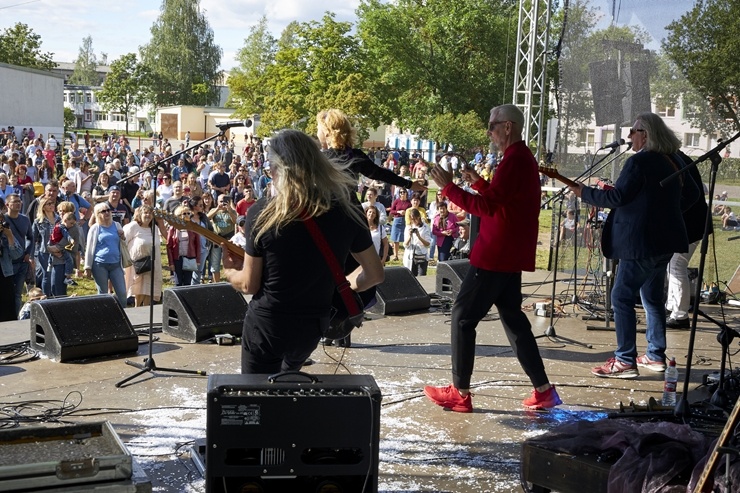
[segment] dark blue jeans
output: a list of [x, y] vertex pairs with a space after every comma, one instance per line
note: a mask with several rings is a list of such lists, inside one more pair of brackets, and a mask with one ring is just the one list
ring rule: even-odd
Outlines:
[[617, 341], [616, 358], [623, 363], [634, 365], [638, 355], [636, 343], [636, 323], [635, 300], [639, 292], [645, 310], [647, 327], [646, 334], [648, 344], [646, 354], [650, 360], [665, 361], [666, 339], [666, 314], [664, 302], [664, 284], [667, 266], [673, 254], [666, 254], [643, 259], [620, 260], [618, 266], [612, 293], [612, 303], [614, 312]]

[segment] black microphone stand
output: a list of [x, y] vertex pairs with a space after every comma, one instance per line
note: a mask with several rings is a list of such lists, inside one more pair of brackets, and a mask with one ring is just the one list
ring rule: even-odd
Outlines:
[[[148, 345], [148, 357], [144, 359], [143, 363], [139, 363], [125, 359], [125, 364], [139, 369], [139, 371], [116, 383], [115, 387], [119, 388], [128, 382], [146, 373], [161, 372], [166, 372], [195, 375], [206, 376], [207, 372], [200, 370], [190, 370], [158, 367], [154, 359], [153, 354], [154, 300], [154, 290], [155, 260], [156, 256], [154, 239], [156, 233], [157, 221], [153, 216], [151, 223], [152, 245], [152, 251], [150, 255], [150, 260], [152, 267], [150, 274], [150, 298], [149, 323], [148, 334], [149, 338]], [[211, 141], [215, 140], [222, 136], [229, 127], [225, 125], [216, 135], [212, 136], [162, 160], [152, 164], [136, 173], [127, 176], [126, 179], [128, 180], [148, 171], [154, 171], [160, 165], [173, 160], [178, 156]], [[152, 182], [156, 182], [156, 174], [152, 173]]]
[[[557, 336], [554, 325], [555, 307], [557, 276], [557, 268], [559, 253], [559, 241], [556, 242], [555, 261], [553, 268], [552, 297], [552, 304], [550, 312], [550, 324], [542, 335], [535, 336], [535, 338], [547, 337], [549, 339], [557, 338], [557, 342], [569, 343], [582, 346], [591, 349], [593, 345], [570, 339]], [[597, 162], [591, 166], [580, 175], [573, 180], [576, 182], [594, 173], [593, 168], [599, 165], [611, 155], [617, 151], [617, 147], [613, 147], [609, 153], [605, 155]], [[569, 189], [566, 185], [544, 204], [547, 205], [559, 198], [563, 198], [564, 193]], [[596, 171], [600, 171], [624, 153], [622, 152], [599, 167]], [[560, 214], [562, 211], [562, 200], [559, 207]], [[607, 305], [607, 320], [609, 318]], [[573, 267], [575, 272], [576, 267], [575, 263]], [[559, 226], [558, 228], [558, 240], [559, 238]]]
[[115, 385], [118, 389], [128, 382], [146, 373], [158, 371], [205, 376], [207, 375], [205, 371], [168, 368], [158, 367], [153, 356], [153, 346], [154, 292], [155, 260], [156, 256], [155, 247], [156, 243], [154, 240], [156, 232], [157, 222], [154, 216], [151, 221], [152, 249], [150, 256], [150, 260], [152, 268], [150, 272], [150, 290], [148, 344], [148, 357], [144, 359], [143, 363], [139, 363], [125, 359], [125, 364], [139, 369], [139, 371], [131, 375], [116, 383]]
[[[691, 168], [708, 159], [711, 162], [709, 184], [707, 214], [706, 212], [704, 233], [702, 238], [698, 276], [699, 280], [703, 279], [705, 265], [708, 248], [708, 241], [712, 225], [712, 205], [718, 169], [722, 159], [719, 152], [733, 141], [740, 137], [740, 131], [730, 139], [723, 141], [703, 155], [674, 173], [660, 182], [661, 187], [681, 174], [687, 172]], [[701, 298], [701, 282], [697, 282], [694, 299], [692, 306], [692, 313], [686, 370], [681, 397], [674, 408], [674, 414], [683, 419], [684, 423], [688, 423], [691, 413], [688, 401], [688, 394], [696, 331], [696, 326], [699, 313], [698, 305]]]
[[726, 324], [718, 321], [708, 315], [701, 310], [697, 310], [699, 315], [705, 318], [719, 327], [720, 331], [717, 335], [717, 340], [720, 344], [722, 348], [722, 356], [720, 362], [720, 370], [717, 389], [710, 399], [710, 404], [725, 409], [729, 404], [725, 388], [725, 372], [728, 348], [735, 337], [740, 337], [740, 333], [732, 329]]

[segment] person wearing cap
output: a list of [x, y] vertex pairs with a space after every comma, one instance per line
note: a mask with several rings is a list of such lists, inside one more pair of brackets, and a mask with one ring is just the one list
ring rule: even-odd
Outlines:
[[236, 232], [229, 241], [233, 243], [241, 248], [245, 249], [247, 241], [246, 236], [245, 229], [246, 215], [241, 215], [237, 217], [236, 225], [237, 229]]
[[[121, 200], [121, 191], [119, 185], [113, 185], [108, 188], [108, 197], [107, 204], [111, 211], [113, 222], [123, 226], [129, 223], [131, 219], [131, 214], [128, 208]], [[90, 218], [89, 225], [92, 226], [96, 221], [96, 216], [94, 213]]]
[[129, 170], [128, 175], [117, 184], [121, 190], [121, 200], [129, 209], [132, 214], [134, 209], [132, 205], [140, 186], [138, 182], [139, 176], [130, 176], [139, 171], [138, 167], [132, 166]]
[[261, 198], [265, 195], [265, 190], [270, 182], [272, 181], [270, 165], [269, 160], [263, 164], [262, 170], [263, 174], [259, 178], [257, 183], [258, 197]]
[[467, 259], [470, 253], [470, 219], [466, 219], [457, 222], [458, 230], [458, 237], [454, 240], [452, 248], [450, 252], [452, 259]]

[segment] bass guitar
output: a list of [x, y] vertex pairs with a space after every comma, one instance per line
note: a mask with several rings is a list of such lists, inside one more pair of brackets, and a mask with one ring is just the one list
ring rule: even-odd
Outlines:
[[538, 170], [545, 175], [550, 178], [557, 179], [568, 186], [577, 187], [580, 185], [578, 183], [563, 176], [554, 168], [550, 167], [538, 166]]

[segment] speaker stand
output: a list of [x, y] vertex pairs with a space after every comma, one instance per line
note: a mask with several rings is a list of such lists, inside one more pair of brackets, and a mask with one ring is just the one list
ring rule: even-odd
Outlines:
[[148, 334], [149, 338], [148, 345], [148, 358], [144, 359], [143, 363], [137, 363], [129, 360], [125, 360], [125, 364], [140, 369], [135, 374], [131, 375], [116, 383], [115, 387], [119, 388], [128, 382], [146, 373], [161, 372], [166, 372], [206, 376], [207, 372], [199, 370], [191, 370], [167, 368], [162, 368], [157, 366], [153, 356], [153, 344], [154, 296], [154, 279], [155, 273], [156, 243], [154, 240], [156, 232], [157, 222], [153, 216], [151, 221], [152, 249], [150, 256], [152, 269], [150, 273], [150, 298], [149, 323]]

